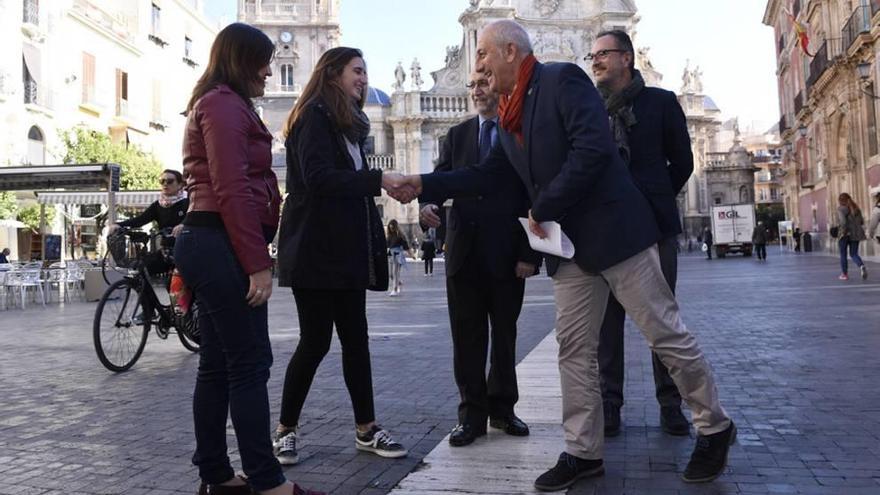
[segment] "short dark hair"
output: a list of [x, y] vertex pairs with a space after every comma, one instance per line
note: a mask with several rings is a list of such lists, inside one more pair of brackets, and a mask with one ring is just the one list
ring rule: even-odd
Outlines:
[[184, 179], [182, 173], [176, 170], [170, 169], [164, 169], [160, 175], [169, 174], [173, 175], [175, 178], [177, 182], [182, 184], [184, 183]]
[[623, 50], [632, 54], [632, 59], [629, 65], [630, 70], [634, 69], [635, 54], [631, 39], [625, 31], [617, 29], [600, 32], [596, 37], [596, 39], [606, 36], [612, 36], [616, 41], [617, 49]]

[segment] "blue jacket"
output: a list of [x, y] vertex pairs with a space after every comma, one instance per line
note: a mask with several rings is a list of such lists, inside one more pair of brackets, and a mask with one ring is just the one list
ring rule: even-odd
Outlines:
[[[516, 174], [525, 186], [530, 200], [532, 216], [538, 221], [558, 221], [575, 246], [575, 261], [585, 272], [598, 273], [642, 251], [657, 242], [661, 237], [651, 206], [636, 186], [622, 161], [612, 140], [603, 101], [585, 73], [575, 64], [561, 63], [545, 65], [536, 63], [524, 104], [523, 115], [524, 146], [520, 146], [513, 135], [500, 128], [498, 140], [487, 158], [478, 165], [447, 172], [436, 172], [424, 175], [421, 201], [430, 202], [432, 198], [483, 194], [491, 189], [492, 183], [507, 175]], [[554, 274], [561, 260], [557, 257], [546, 256], [549, 275]]]

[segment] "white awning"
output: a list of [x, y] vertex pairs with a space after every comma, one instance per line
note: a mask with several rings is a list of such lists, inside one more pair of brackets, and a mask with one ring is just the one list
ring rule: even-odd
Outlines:
[[42, 84], [41, 69], [40, 53], [38, 48], [28, 43], [22, 43], [22, 51], [26, 66], [32, 78], [38, 85]]
[[[104, 191], [36, 191], [37, 201], [42, 204], [72, 204], [77, 205], [108, 204], [108, 193]], [[146, 207], [159, 199], [160, 195], [159, 191], [123, 191], [115, 193], [117, 206], [125, 206]]]

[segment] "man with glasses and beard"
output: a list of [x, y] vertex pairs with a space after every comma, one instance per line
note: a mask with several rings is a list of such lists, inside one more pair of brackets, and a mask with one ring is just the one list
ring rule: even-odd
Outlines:
[[[459, 423], [451, 432], [448, 442], [453, 446], [466, 446], [487, 433], [486, 423], [513, 436], [529, 435], [528, 426], [514, 414], [514, 406], [518, 399], [515, 365], [516, 323], [522, 307], [525, 279], [535, 274], [542, 257], [532, 250], [517, 217], [527, 217], [528, 209], [526, 192], [521, 182], [514, 177], [496, 182], [491, 192], [475, 197], [456, 199], [449, 212], [446, 238], [447, 250], [446, 257], [447, 293], [454, 352], [454, 376], [460, 392]], [[498, 94], [490, 90], [486, 75], [473, 73], [467, 86], [478, 115], [449, 129], [436, 169], [442, 171], [463, 168], [478, 163], [488, 155], [498, 136]], [[420, 214], [421, 222], [430, 227], [440, 226], [438, 202], [423, 205]], [[486, 377], [487, 350], [490, 357], [490, 371]], [[491, 323], [491, 351], [489, 348]]]
[[[685, 116], [674, 93], [656, 87], [646, 87], [640, 72], [634, 66], [634, 50], [629, 36], [620, 29], [599, 33], [592, 47], [592, 52], [584, 58], [591, 63], [596, 84], [607, 109], [612, 136], [623, 160], [636, 184], [649, 202], [661, 233], [661, 240], [657, 243], [662, 273], [671, 290], [675, 291], [677, 271], [677, 236], [682, 230], [675, 198], [693, 172], [693, 159]], [[601, 330], [598, 355], [604, 416], [604, 432], [606, 436], [617, 436], [621, 430], [620, 410], [623, 404], [624, 364], [624, 332], [625, 310], [612, 293], [608, 301]], [[653, 373], [657, 399], [661, 407], [660, 418], [661, 428], [668, 434], [681, 436], [689, 434], [689, 424], [681, 411], [682, 398], [666, 367], [652, 351]]]

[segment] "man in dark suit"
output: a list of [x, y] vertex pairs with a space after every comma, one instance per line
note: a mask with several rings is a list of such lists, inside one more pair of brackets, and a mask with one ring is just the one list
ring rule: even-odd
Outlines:
[[[514, 414], [514, 406], [518, 399], [515, 364], [516, 323], [522, 306], [525, 278], [535, 274], [542, 256], [530, 249], [528, 240], [518, 220], [528, 214], [528, 200], [522, 184], [514, 175], [496, 182], [488, 193], [475, 197], [456, 199], [448, 214], [446, 237], [447, 250], [446, 257], [447, 293], [454, 354], [454, 372], [461, 399], [458, 411], [459, 424], [450, 432], [449, 443], [453, 446], [465, 446], [486, 433], [486, 423], [511, 435], [524, 436], [529, 434], [528, 426]], [[473, 74], [468, 85], [470, 95], [478, 114], [449, 130], [435, 170], [448, 171], [479, 163], [488, 153], [497, 137], [497, 94], [489, 91], [486, 76]], [[420, 216], [424, 225], [439, 226], [438, 203], [423, 205]], [[491, 326], [490, 370], [486, 378], [486, 363], [489, 340], [489, 322]]]
[[698, 439], [682, 478], [689, 483], [711, 481], [723, 472], [730, 444], [735, 440], [735, 426], [721, 406], [711, 368], [682, 321], [675, 298], [662, 274], [656, 245], [662, 236], [649, 203], [633, 182], [612, 140], [602, 99], [582, 69], [570, 63], [540, 65], [533, 56], [527, 32], [514, 21], [504, 20], [488, 24], [478, 38], [475, 56], [475, 71], [487, 75], [491, 88], [502, 95], [498, 142], [479, 166], [404, 178], [389, 188], [389, 193], [404, 202], [421, 193], [423, 200], [480, 194], [490, 190], [495, 182], [514, 175], [522, 179], [530, 199], [529, 227], [534, 236], [547, 236], [540, 222], [558, 222], [576, 247], [573, 261], [546, 255], [548, 273], [553, 279], [557, 310], [556, 329], [559, 352], [565, 449], [555, 466], [534, 481], [539, 490], [562, 490], [582, 478], [604, 474], [602, 403], [598, 377], [597, 348], [600, 329], [610, 289], [639, 326], [653, 350], [657, 352], [692, 411]]
[[[679, 214], [675, 199], [693, 172], [693, 159], [686, 119], [674, 93], [656, 87], [646, 87], [639, 71], [635, 69], [632, 41], [624, 31], [615, 30], [600, 33], [593, 44], [591, 53], [585, 58], [591, 61], [596, 84], [605, 102], [612, 134], [621, 156], [636, 184], [649, 201], [661, 234], [657, 248], [664, 278], [674, 294], [677, 278], [677, 235], [682, 232]], [[616, 436], [620, 431], [620, 409], [623, 403], [624, 367], [624, 332], [625, 310], [614, 296], [610, 294], [601, 331], [598, 355], [602, 388], [605, 436]], [[660, 422], [663, 431], [673, 435], [688, 435], [690, 426], [681, 411], [682, 399], [667, 369], [656, 354], [652, 353], [653, 373], [657, 399], [661, 407]]]

